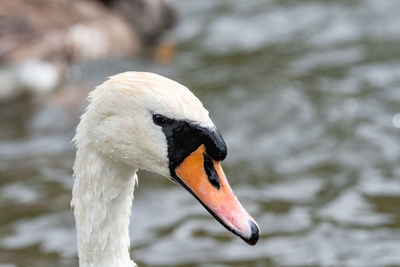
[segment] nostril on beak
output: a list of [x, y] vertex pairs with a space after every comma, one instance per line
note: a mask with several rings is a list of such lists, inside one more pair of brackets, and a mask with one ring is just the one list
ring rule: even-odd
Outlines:
[[250, 245], [254, 245], [258, 242], [260, 233], [260, 231], [258, 227], [253, 221], [249, 221], [250, 226], [251, 230], [251, 235], [247, 242]]

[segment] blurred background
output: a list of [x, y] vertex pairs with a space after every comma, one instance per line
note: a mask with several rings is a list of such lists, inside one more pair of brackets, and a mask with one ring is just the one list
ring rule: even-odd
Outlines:
[[224, 229], [182, 188], [154, 174], [141, 172], [135, 198], [131, 231], [132, 257], [141, 266], [400, 266], [400, 0], [308, 0], [304, 1], [284, 0], [176, 0], [165, 2], [153, 0], [22, 0], [2, 1], [0, 7], [0, 267], [23, 266], [77, 266], [77, 256], [74, 219], [70, 207], [74, 153], [71, 141], [89, 91], [110, 75], [127, 70], [145, 70], [162, 74], [188, 86], [203, 102], [228, 145], [228, 156], [223, 165], [232, 187], [242, 203], [260, 224], [262, 235], [258, 244], [252, 248]]

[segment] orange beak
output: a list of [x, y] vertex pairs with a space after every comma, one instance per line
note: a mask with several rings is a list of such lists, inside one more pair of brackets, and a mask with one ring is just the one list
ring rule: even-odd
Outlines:
[[240, 237], [250, 245], [255, 245], [259, 238], [259, 227], [252, 217], [246, 212], [234, 194], [226, 178], [220, 163], [221, 162], [212, 160], [206, 153], [204, 145], [201, 145], [184, 160], [181, 164], [176, 167], [175, 172], [178, 177], [181, 184], [198, 199], [198, 200], [224, 227]]

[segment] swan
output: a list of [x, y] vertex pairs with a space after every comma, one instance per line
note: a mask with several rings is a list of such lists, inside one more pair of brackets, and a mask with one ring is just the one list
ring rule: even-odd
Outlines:
[[64, 76], [73, 78], [74, 70], [68, 69], [71, 65], [105, 59], [111, 57], [124, 57], [136, 55], [143, 53], [145, 48], [154, 52], [154, 58], [162, 62], [174, 59], [174, 46], [162, 35], [173, 26], [176, 20], [175, 10], [164, 0], [52, 0], [13, 0], [0, 2], [0, 101], [5, 101], [13, 99], [23, 94], [40, 94], [52, 92], [63, 83]]
[[134, 188], [137, 183], [137, 171], [141, 169], [153, 172], [165, 177], [181, 185], [188, 191], [226, 228], [251, 245], [255, 245], [259, 238], [260, 230], [254, 219], [247, 213], [231, 190], [220, 163], [226, 157], [227, 149], [224, 141], [199, 99], [187, 88], [177, 82], [156, 74], [143, 72], [124, 72], [111, 77], [89, 94], [89, 105], [82, 116], [75, 135], [76, 158], [73, 168], [74, 181], [71, 204], [76, 221], [79, 267], [132, 267], [137, 265], [130, 259], [129, 250], [130, 244], [129, 227]]

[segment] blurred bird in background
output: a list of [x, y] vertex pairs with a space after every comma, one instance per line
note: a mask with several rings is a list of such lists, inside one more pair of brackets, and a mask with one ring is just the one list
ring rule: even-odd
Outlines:
[[60, 84], [68, 67], [73, 64], [102, 59], [112, 56], [122, 57], [135, 55], [144, 50], [154, 51], [154, 55], [161, 61], [169, 60], [168, 50], [170, 46], [167, 41], [163, 47], [163, 33], [174, 25], [176, 17], [173, 9], [162, 0], [19, 0], [12, 1], [3, 1], [0, 7], [0, 101], [14, 98], [25, 93], [35, 93], [52, 91]]

